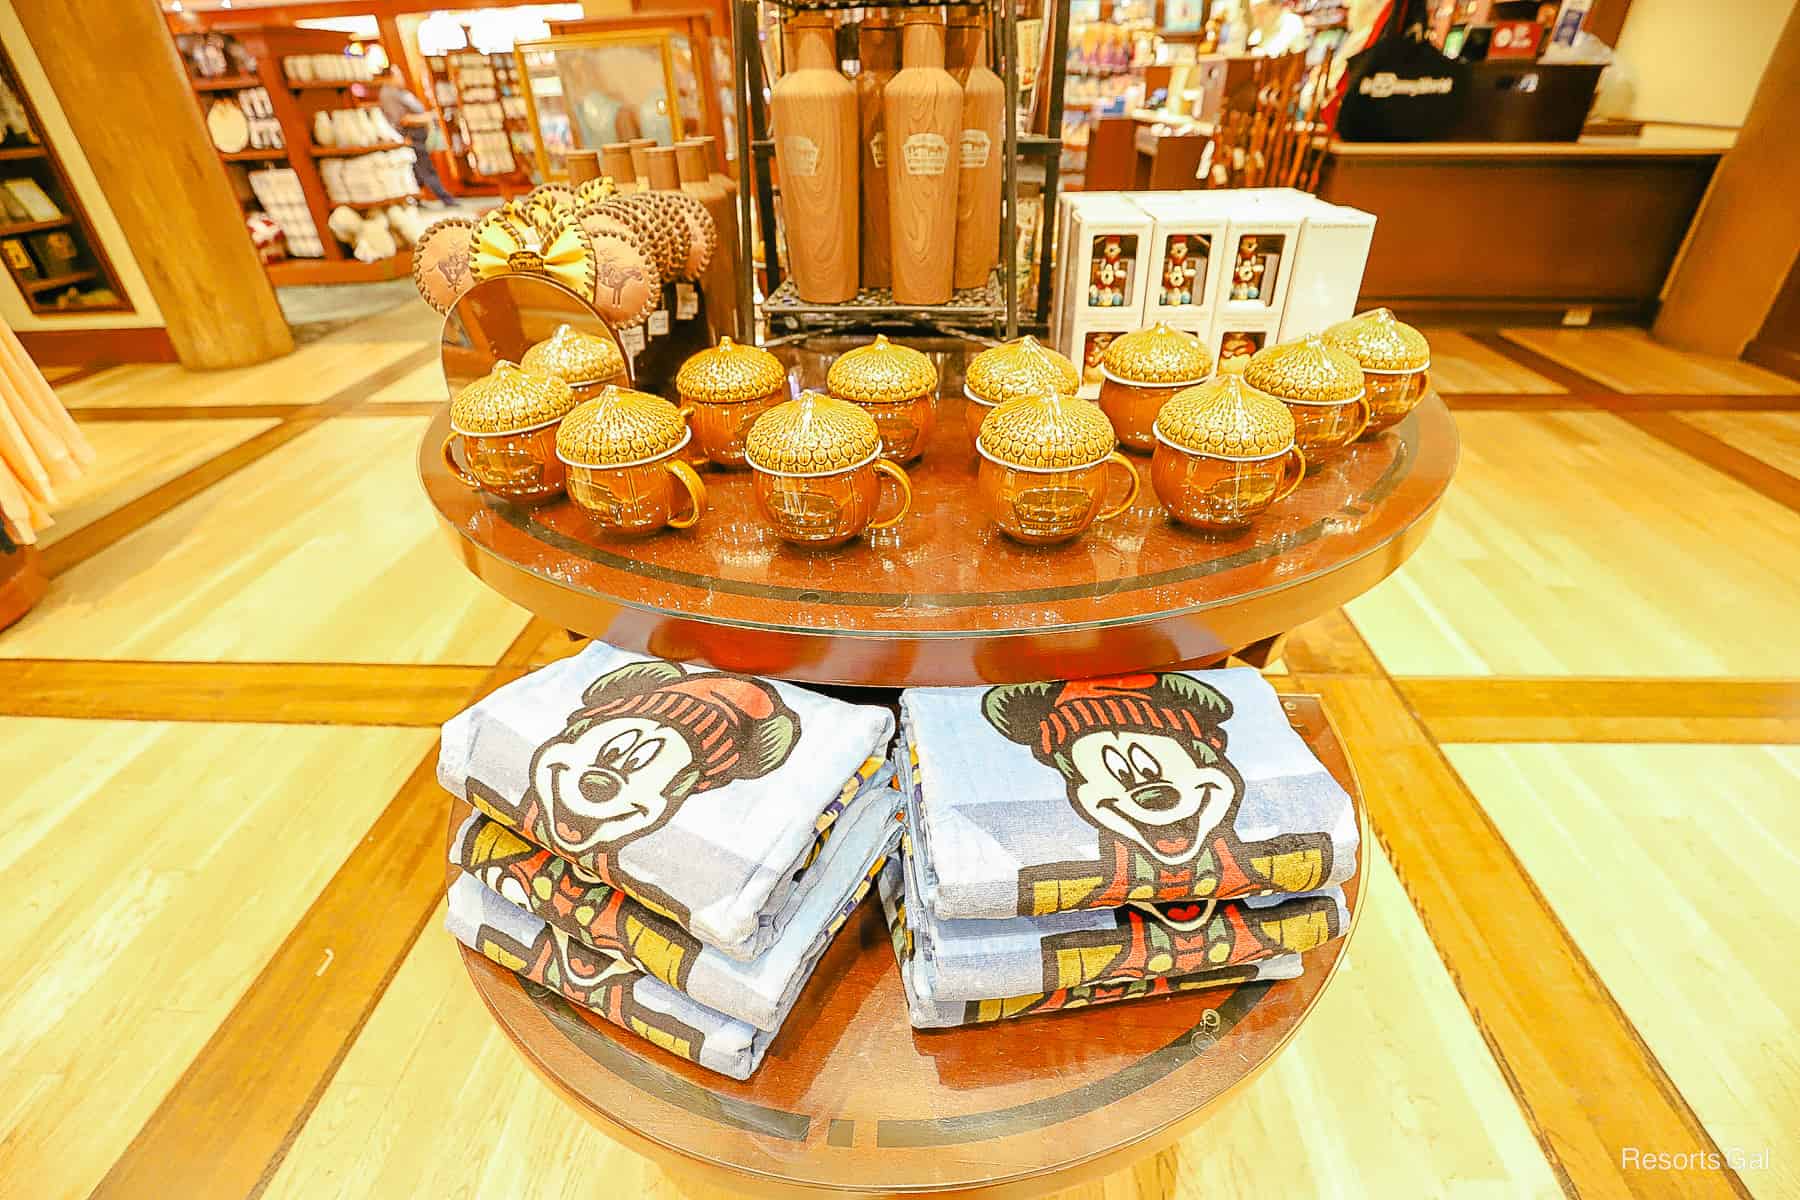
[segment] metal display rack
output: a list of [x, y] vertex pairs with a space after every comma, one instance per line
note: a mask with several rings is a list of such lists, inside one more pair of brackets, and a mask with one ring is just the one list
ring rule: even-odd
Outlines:
[[[772, 168], [774, 154], [759, 37], [759, 0], [733, 0], [735, 102], [743, 118], [736, 123], [739, 161], [750, 174], [738, 196], [740, 246], [752, 247], [756, 225], [760, 221], [767, 283], [762, 309], [772, 338], [816, 331], [848, 331], [879, 324], [912, 324], [943, 331], [991, 329], [994, 335], [1014, 339], [1020, 331], [1017, 240], [1020, 173], [1026, 160], [1043, 159], [1043, 206], [1039, 234], [1040, 275], [1035, 307], [1028, 324], [1039, 328], [1047, 319], [1055, 201], [1061, 145], [1060, 137], [1019, 133], [1020, 94], [1016, 0], [983, 0], [983, 6], [997, 15], [996, 45], [1006, 98], [1002, 184], [1002, 261], [985, 288], [959, 290], [947, 304], [924, 306], [898, 305], [886, 289], [865, 289], [843, 304], [812, 304], [801, 301], [783, 276], [779, 257]], [[1048, 129], [1060, 131], [1067, 32], [1066, 5], [1049, 0], [1044, 13], [1051, 45], [1048, 70]], [[785, 12], [922, 7], [918, 0], [769, 0]], [[739, 328], [757, 327], [753, 270], [739, 271], [738, 296]]]

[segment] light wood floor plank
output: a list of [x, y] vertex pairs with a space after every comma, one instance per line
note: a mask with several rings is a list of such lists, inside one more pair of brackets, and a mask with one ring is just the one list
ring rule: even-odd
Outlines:
[[[1800, 1077], [1800, 1002], [1792, 950], [1800, 944], [1800, 920], [1791, 901], [1797, 824], [1793, 800], [1800, 795], [1800, 749], [1744, 747], [1448, 746], [1447, 753], [1720, 1148], [1767, 1155], [1765, 1165], [1738, 1172], [1753, 1195], [1770, 1198], [1800, 1195]], [[1686, 1170], [1673, 1176], [1698, 1194], [1708, 1173]], [[1626, 1178], [1641, 1188], [1648, 1172]], [[1657, 1150], [1647, 1133], [1639, 1146]]]
[[1697, 393], [1790, 395], [1800, 392], [1800, 383], [1744, 362], [1684, 352], [1654, 341], [1644, 330], [1621, 328], [1567, 330], [1517, 329], [1505, 331], [1504, 337], [1622, 392]]
[[428, 403], [441, 404], [449, 399], [440, 361], [434, 356], [432, 360], [371, 394], [366, 402], [371, 405]]
[[0, 657], [328, 662], [491, 662], [525, 623], [526, 614], [481, 584], [456, 561], [419, 493], [415, 464], [423, 417], [321, 423], [229, 479], [203, 499], [168, 511], [61, 576], [38, 608], [0, 638]]
[[1457, 418], [1464, 445], [1459, 471], [1425, 546], [1394, 576], [1346, 608], [1387, 669], [1396, 675], [1695, 675], [1800, 676], [1800, 639], [1782, 636], [1800, 603], [1800, 575], [1780, 548], [1800, 543], [1799, 516], [1613, 415], [1573, 412], [1557, 414], [1463, 413]]
[[[97, 1183], [225, 1016], [432, 740], [426, 731], [216, 725], [206, 726], [0, 719], [0, 815], [6, 822], [0, 951], [10, 965], [0, 988], [0, 1177], [38, 1196], [82, 1196]], [[228, 1130], [250, 1092], [233, 1087], [213, 1096], [215, 1123]], [[170, 1172], [138, 1195], [201, 1195]], [[287, 1047], [278, 1035], [261, 1047], [264, 1057], [278, 1062]]]
[[82, 660], [0, 660], [0, 715], [148, 721], [221, 722], [437, 727], [463, 708], [489, 669], [478, 666], [327, 663], [219, 663]]
[[1553, 395], [1566, 393], [1568, 389], [1561, 384], [1532, 371], [1485, 344], [1460, 332], [1436, 329], [1427, 331], [1432, 353], [1432, 380], [1439, 391], [1448, 395], [1456, 393], [1509, 393]]
[[1339, 676], [1318, 676], [1299, 680], [1321, 692], [1356, 767], [1373, 825], [1419, 917], [1453, 976], [1470, 1013], [1505, 1074], [1541, 1144], [1577, 1195], [1634, 1195], [1691, 1198], [1746, 1194], [1736, 1176], [1624, 1175], [1620, 1155], [1628, 1145], [1704, 1155], [1718, 1150], [1533, 881], [1388, 681]]
[[1741, 449], [1674, 414], [1664, 413], [1643, 413], [1625, 417], [1634, 427], [1680, 450], [1726, 476], [1800, 514], [1800, 479], [1758, 456]]
[[40, 533], [39, 547], [51, 545], [270, 427], [273, 420], [182, 420], [150, 425], [114, 424], [85, 424], [83, 431], [97, 453], [95, 462], [78, 482], [60, 489], [54, 523]]
[[1754, 456], [1792, 477], [1800, 478], [1800, 413], [1745, 413], [1690, 412], [1681, 414], [1683, 421], [1744, 452]]
[[[195, 1195], [255, 1196], [304, 1125], [443, 894], [445, 798], [435, 779], [435, 740], [414, 766], [366, 832], [267, 963], [108, 1173], [95, 1195], [127, 1197], [154, 1193], [161, 1180], [177, 1177]], [[514, 674], [546, 627], [533, 618], [462, 702], [471, 703]], [[232, 1121], [216, 1120], [220, 1097], [231, 1097]]]
[[1438, 742], [1800, 743], [1800, 680], [1773, 680], [1666, 678], [1658, 679], [1400, 677], [1394, 682]]

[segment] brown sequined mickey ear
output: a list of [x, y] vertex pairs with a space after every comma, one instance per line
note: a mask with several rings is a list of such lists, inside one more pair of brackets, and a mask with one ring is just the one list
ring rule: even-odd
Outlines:
[[661, 298], [661, 278], [651, 256], [637, 237], [626, 230], [602, 229], [589, 233], [595, 253], [594, 308], [618, 330], [642, 324], [657, 307]]
[[697, 280], [706, 272], [717, 249], [718, 235], [715, 221], [702, 203], [691, 195], [681, 192], [659, 193], [666, 196], [670, 205], [685, 220], [689, 234], [689, 246], [683, 276], [690, 280]]
[[439, 313], [447, 315], [458, 298], [476, 281], [470, 267], [470, 245], [475, 223], [466, 217], [441, 218], [427, 229], [413, 251], [412, 275], [415, 286], [426, 303]]

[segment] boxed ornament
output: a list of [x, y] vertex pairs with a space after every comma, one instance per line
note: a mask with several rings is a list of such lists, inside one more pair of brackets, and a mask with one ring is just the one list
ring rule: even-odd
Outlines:
[[1216, 371], [1241, 369], [1251, 354], [1279, 341], [1280, 318], [1268, 313], [1236, 313], [1218, 312], [1204, 337]]
[[1147, 325], [1160, 321], [1179, 326], [1204, 328], [1209, 320], [1218, 285], [1229, 222], [1227, 208], [1218, 198], [1226, 193], [1186, 192], [1163, 192], [1135, 195], [1136, 205], [1154, 220], [1150, 258], [1154, 273], [1146, 292], [1142, 321]]
[[1317, 333], [1353, 315], [1357, 308], [1357, 299], [1368, 257], [1376, 220], [1373, 214], [1313, 199], [1307, 208], [1293, 265], [1279, 332], [1282, 342]]
[[1060, 262], [1059, 304], [1053, 317], [1061, 344], [1069, 347], [1077, 323], [1094, 329], [1100, 324], [1128, 330], [1137, 327], [1141, 320], [1149, 278], [1150, 244], [1153, 226], [1150, 217], [1127, 197], [1116, 192], [1072, 195], [1058, 247]]

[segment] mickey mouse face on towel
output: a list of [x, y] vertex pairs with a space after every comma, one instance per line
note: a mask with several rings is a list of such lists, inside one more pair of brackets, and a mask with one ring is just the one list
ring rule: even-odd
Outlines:
[[1197, 858], [1213, 831], [1229, 824], [1243, 790], [1242, 778], [1225, 756], [1224, 722], [1233, 712], [1229, 701], [1213, 688], [1189, 676], [1169, 672], [1074, 682], [1007, 685], [988, 690], [983, 701], [984, 716], [1006, 738], [1030, 747], [1034, 756], [1063, 775], [1072, 807], [1099, 830], [1138, 848], [1163, 866], [1180, 866]]
[[676, 663], [646, 662], [624, 666], [600, 678], [584, 693], [584, 706], [571, 715], [563, 731], [538, 749], [531, 764], [532, 786], [555, 849], [565, 853], [614, 848], [662, 826], [690, 794], [769, 774], [786, 761], [800, 735], [799, 718], [765, 681], [721, 673], [690, 674]]

